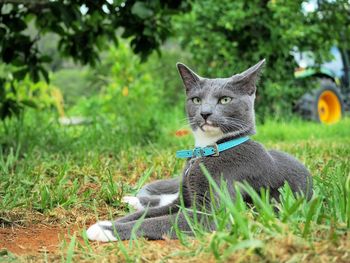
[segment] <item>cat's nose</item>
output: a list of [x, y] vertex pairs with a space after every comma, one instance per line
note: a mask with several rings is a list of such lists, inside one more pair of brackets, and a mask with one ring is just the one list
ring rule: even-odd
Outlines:
[[207, 121], [208, 117], [213, 113], [209, 112], [202, 112], [201, 115], [205, 121], [206, 119]]

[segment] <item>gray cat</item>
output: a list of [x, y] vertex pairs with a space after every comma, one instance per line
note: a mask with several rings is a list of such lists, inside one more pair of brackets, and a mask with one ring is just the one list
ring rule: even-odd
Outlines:
[[[208, 196], [209, 184], [199, 165], [202, 163], [219, 186], [221, 182], [225, 183], [232, 198], [235, 198], [234, 182], [246, 182], [258, 192], [261, 188], [269, 189], [271, 198], [279, 199], [279, 190], [287, 181], [294, 193], [302, 193], [309, 199], [312, 194], [312, 180], [310, 174], [304, 165], [288, 154], [273, 150], [268, 151], [260, 144], [252, 140], [248, 140], [236, 146], [217, 153], [217, 145], [247, 136], [255, 134], [255, 124], [254, 103], [258, 76], [265, 61], [263, 60], [252, 67], [240, 74], [235, 75], [229, 78], [220, 78], [212, 79], [200, 77], [181, 62], [177, 66], [185, 87], [187, 96], [186, 105], [188, 119], [194, 134], [195, 142], [199, 155], [189, 158], [181, 178], [177, 178], [157, 181], [143, 187], [136, 197], [128, 196], [123, 200], [139, 210], [115, 221], [100, 221], [90, 227], [87, 231], [88, 239], [105, 242], [117, 240], [116, 234], [123, 241], [131, 238], [133, 228], [139, 218], [144, 217], [142, 223], [134, 235], [153, 240], [163, 239], [166, 235], [176, 239], [176, 234], [173, 228], [175, 223], [181, 231], [191, 233], [191, 229], [179, 207], [181, 196], [185, 207], [191, 208], [196, 205], [196, 209], [210, 207], [211, 200]], [[212, 145], [214, 153], [209, 156], [202, 156], [205, 148], [199, 148]], [[242, 196], [247, 203], [251, 201], [249, 195], [242, 191]], [[208, 225], [208, 230], [213, 228]]]

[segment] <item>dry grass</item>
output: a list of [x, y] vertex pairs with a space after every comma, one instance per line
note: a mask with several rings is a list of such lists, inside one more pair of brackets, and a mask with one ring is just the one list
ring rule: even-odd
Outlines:
[[[340, 213], [338, 201], [333, 199], [332, 194], [343, 191], [339, 181], [350, 177], [350, 137], [345, 135], [343, 130], [350, 130], [350, 121], [346, 120], [335, 128], [317, 126], [322, 131], [316, 133], [314, 124], [299, 126], [304, 129], [299, 138], [287, 139], [296, 135], [287, 126], [281, 130], [284, 140], [280, 140], [280, 134], [269, 134], [272, 124], [262, 127], [262, 135], [256, 139], [265, 142], [267, 147], [284, 150], [296, 156], [308, 166], [314, 176], [318, 196], [323, 198], [320, 204], [321, 214], [318, 219], [312, 218], [311, 231], [304, 239], [300, 232], [304, 227], [304, 217], [293, 218], [281, 225], [282, 231], [278, 233], [272, 231], [254, 216], [247, 214], [247, 219], [252, 225], [251, 232], [253, 239], [261, 242], [249, 244], [243, 237], [226, 235], [223, 231], [215, 233], [205, 233], [196, 238], [185, 238], [185, 242], [173, 240], [157, 241], [148, 241], [141, 239], [137, 241], [102, 244], [88, 242], [84, 236], [84, 230], [92, 223], [100, 219], [113, 219], [124, 215], [130, 211], [119, 201], [123, 195], [135, 193], [142, 182], [147, 182], [181, 173], [183, 162], [173, 159], [173, 145], [166, 149], [160, 145], [149, 145], [145, 147], [137, 147], [117, 153], [101, 153], [51, 154], [35, 150], [26, 156], [7, 153], [5, 162], [0, 163], [3, 175], [0, 184], [0, 197], [1, 201], [0, 220], [1, 227], [0, 236], [0, 261], [39, 262], [55, 262], [66, 261], [70, 253], [74, 262], [121, 262], [125, 261], [148, 262], [214, 262], [218, 261], [239, 262], [350, 262], [350, 250], [349, 227], [344, 220], [346, 215]], [[28, 233], [43, 241], [30, 243], [30, 239], [24, 239]], [[48, 242], [47, 234], [44, 230], [57, 237]], [[224, 235], [229, 240], [220, 239], [220, 235]], [[50, 245], [50, 250], [42, 249]], [[299, 209], [308, 209], [306, 205]], [[330, 211], [339, 211], [334, 215]]]

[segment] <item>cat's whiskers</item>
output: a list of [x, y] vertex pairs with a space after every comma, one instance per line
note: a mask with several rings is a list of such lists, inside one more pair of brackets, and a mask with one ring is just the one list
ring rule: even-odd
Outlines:
[[238, 121], [236, 122], [247, 123], [241, 119], [230, 116], [225, 116], [224, 119]]
[[194, 125], [197, 123], [195, 122], [193, 117], [188, 117], [186, 118], [181, 119], [177, 122], [179, 123], [178, 125], [180, 126], [180, 130], [182, 128], [186, 128], [190, 125]]
[[232, 125], [236, 125], [237, 126], [238, 125], [242, 127], [244, 127], [249, 126], [245, 123], [243, 122], [231, 121], [227, 121], [226, 119], [225, 124], [231, 126]]
[[235, 131], [239, 131], [248, 130], [249, 126], [244, 126], [237, 123], [233, 124], [232, 122], [231, 124], [227, 125], [227, 132], [233, 131], [230, 129], [235, 129]]
[[224, 120], [229, 124], [238, 124], [244, 127], [247, 127], [248, 126], [246, 122], [240, 119], [232, 117], [224, 117]]
[[238, 134], [242, 134], [249, 131], [251, 128], [247, 123], [240, 119], [233, 117], [228, 117], [228, 116], [224, 118], [224, 121], [222, 125], [220, 125], [223, 132], [234, 136]]
[[234, 128], [243, 129], [247, 127], [247, 126], [237, 123], [231, 123], [227, 125], [231, 128]]

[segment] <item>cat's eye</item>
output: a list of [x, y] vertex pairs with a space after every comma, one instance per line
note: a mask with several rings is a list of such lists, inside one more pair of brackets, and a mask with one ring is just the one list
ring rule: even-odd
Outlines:
[[194, 97], [193, 99], [192, 97], [192, 102], [195, 104], [201, 104], [201, 99], [198, 97]]
[[227, 96], [223, 96], [225, 97], [221, 97], [219, 100], [219, 103], [222, 104], [229, 104], [227, 103], [231, 102], [232, 98]]

